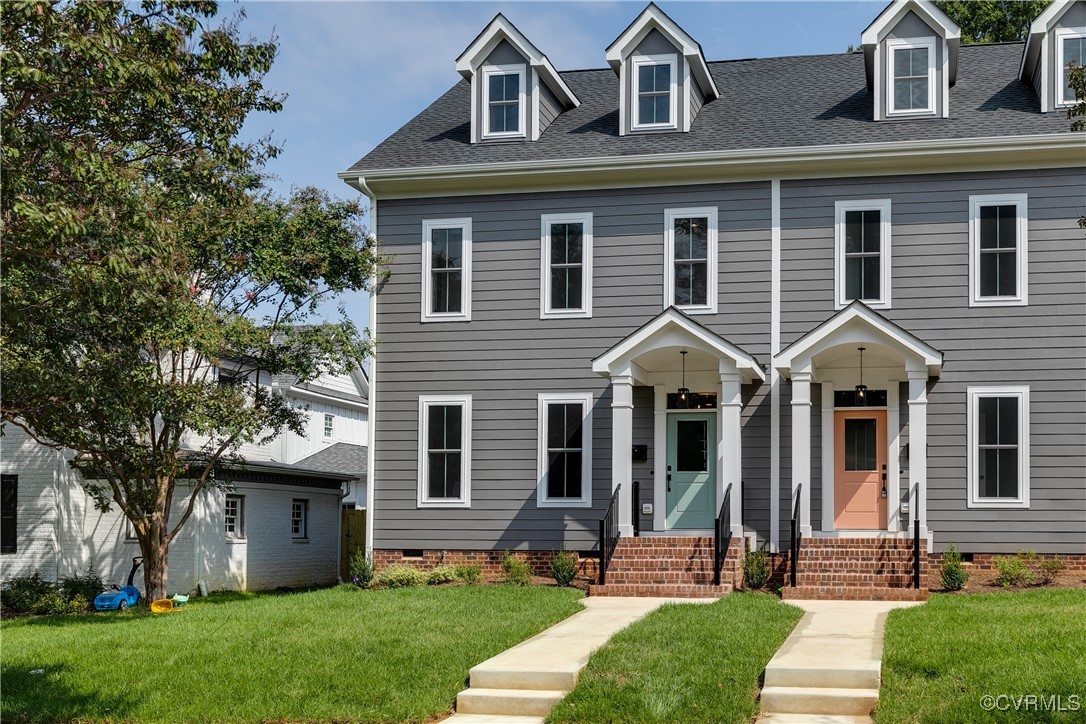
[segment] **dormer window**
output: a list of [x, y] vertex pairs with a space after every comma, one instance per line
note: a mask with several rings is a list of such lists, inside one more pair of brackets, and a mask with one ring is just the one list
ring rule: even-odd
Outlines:
[[634, 58], [633, 63], [637, 85], [637, 105], [634, 129], [651, 128], [674, 128], [676, 115], [675, 111], [677, 92], [677, 61], [674, 55], [666, 56], [647, 56]]
[[1082, 66], [1086, 57], [1086, 33], [1065, 29], [1058, 29], [1055, 34], [1057, 41], [1057, 58], [1062, 59], [1058, 70], [1059, 87], [1063, 90], [1058, 105], [1070, 105], [1076, 102], [1075, 92], [1070, 84], [1069, 73], [1069, 65]]
[[523, 65], [484, 68], [485, 87], [487, 95], [486, 104], [486, 127], [484, 131], [484, 138], [521, 137], [525, 136], [525, 90], [525, 71]]
[[929, 114], [935, 111], [935, 38], [922, 39], [892, 39], [887, 42], [888, 58], [888, 84], [890, 88], [890, 103], [889, 114]]

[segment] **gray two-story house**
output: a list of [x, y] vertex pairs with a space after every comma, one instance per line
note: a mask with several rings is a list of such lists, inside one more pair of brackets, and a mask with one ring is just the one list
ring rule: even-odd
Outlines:
[[380, 342], [370, 382], [373, 420], [368, 534], [376, 562], [473, 558], [493, 565], [505, 550], [525, 552], [539, 566], [562, 547], [602, 558], [609, 575], [598, 593], [713, 593], [714, 543], [722, 537], [725, 587], [745, 546], [765, 546], [783, 567], [799, 549], [795, 595], [923, 595], [918, 566], [953, 543], [974, 560], [1028, 548], [1086, 569], [1086, 236], [1076, 223], [1086, 210], [1086, 141], [1070, 131], [1068, 65], [1086, 56], [1086, 2], [1057, 0], [1034, 21], [1024, 43], [962, 45], [959, 28], [929, 1], [894, 1], [862, 32], [860, 52], [709, 62], [695, 39], [652, 3], [605, 49], [602, 69], [564, 72], [500, 14], [454, 60], [462, 80], [340, 176], [370, 199], [373, 230], [390, 259], [389, 275], [372, 296], [370, 327]]

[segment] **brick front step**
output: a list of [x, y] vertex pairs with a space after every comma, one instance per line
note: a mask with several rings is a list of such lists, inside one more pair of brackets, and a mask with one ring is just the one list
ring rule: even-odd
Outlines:
[[608, 583], [604, 585], [592, 585], [589, 589], [589, 596], [659, 597], [682, 598], [720, 598], [732, 592], [732, 586], [728, 584], [718, 586], [694, 584], [642, 584]]
[[787, 600], [862, 600], [885, 601], [926, 601], [930, 595], [927, 589], [902, 588], [870, 585], [863, 586], [855, 585], [797, 585], [796, 587], [786, 586], [782, 588], [782, 599]]

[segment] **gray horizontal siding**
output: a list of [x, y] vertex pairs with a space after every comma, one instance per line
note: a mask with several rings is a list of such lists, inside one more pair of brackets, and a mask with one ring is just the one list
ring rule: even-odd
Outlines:
[[[376, 547], [593, 547], [598, 519], [610, 495], [610, 402], [608, 382], [590, 372], [591, 360], [662, 311], [663, 212], [666, 207], [719, 206], [719, 315], [698, 316], [697, 320], [768, 363], [770, 332], [769, 183], [742, 184], [381, 202], [379, 237], [392, 262], [378, 304], [377, 484], [374, 524]], [[1086, 193], [1083, 170], [782, 181], [782, 341], [785, 346], [833, 315], [833, 202], [867, 197], [892, 199], [892, 308], [882, 313], [945, 353], [944, 371], [929, 393], [929, 521], [939, 549], [953, 541], [966, 550], [1086, 550], [1086, 244], [1076, 224]], [[971, 510], [966, 507], [965, 392], [967, 385], [1029, 384], [1031, 397], [1031, 506], [1029, 510]], [[968, 197], [975, 194], [1029, 193], [1029, 307], [968, 308]], [[591, 390], [596, 400], [595, 436], [593, 509], [538, 509], [535, 504], [537, 397], [538, 392]], [[468, 392], [475, 398], [472, 509], [416, 509], [418, 395]], [[593, 319], [539, 320], [540, 214], [591, 210], [594, 217]], [[421, 323], [419, 243], [422, 219], [466, 217], [473, 221], [472, 323]], [[765, 537], [769, 534], [770, 401], [768, 384], [744, 387], [743, 438], [744, 522]], [[781, 543], [786, 546], [791, 508], [791, 384], [781, 384]], [[650, 463], [634, 465], [644, 502], [652, 502], [652, 390], [635, 388], [634, 442], [650, 446]], [[821, 522], [820, 396], [815, 385], [812, 412], [812, 523]], [[901, 425], [908, 425], [907, 386], [901, 386]]]

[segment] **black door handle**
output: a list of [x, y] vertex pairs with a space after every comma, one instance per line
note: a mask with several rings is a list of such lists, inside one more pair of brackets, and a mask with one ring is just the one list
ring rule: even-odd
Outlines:
[[671, 492], [671, 483], [672, 477], [670, 473], [668, 473], [666, 478], [667, 486], [667, 492]]

